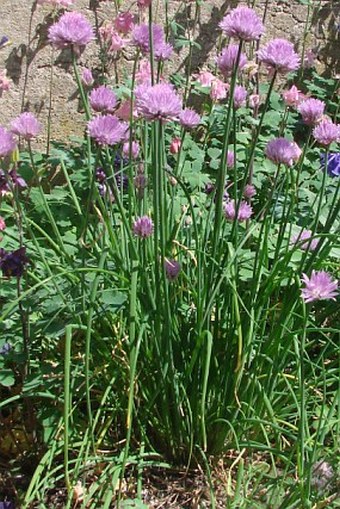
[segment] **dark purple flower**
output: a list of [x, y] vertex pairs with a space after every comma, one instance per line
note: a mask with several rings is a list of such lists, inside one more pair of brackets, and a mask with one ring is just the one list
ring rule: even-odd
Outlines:
[[129, 181], [128, 176], [124, 173], [120, 172], [116, 172], [114, 176], [116, 183], [117, 187], [125, 191], [128, 189], [128, 185]]
[[16, 188], [23, 188], [27, 187], [27, 185], [25, 181], [22, 177], [18, 175], [15, 169], [13, 169], [8, 172], [8, 176], [6, 179], [6, 173], [2, 170], [0, 170], [0, 196], [5, 194], [11, 191], [11, 187], [9, 185], [8, 181], [10, 181], [13, 187]]
[[29, 260], [26, 256], [26, 247], [22, 247], [14, 251], [8, 252], [7, 253], [4, 249], [0, 249], [0, 267], [4, 276], [9, 277], [13, 276], [16, 277], [21, 277], [25, 269], [25, 265], [29, 263]]
[[[327, 171], [330, 176], [335, 177], [340, 177], [340, 153], [329, 153], [327, 159]], [[325, 169], [325, 154], [321, 154], [321, 163]]]
[[207, 195], [209, 195], [215, 191], [215, 185], [211, 182], [207, 182], [205, 186], [204, 191]]
[[2, 36], [0, 40], [0, 49], [6, 46], [9, 41], [9, 38], [6, 36]]
[[97, 182], [101, 183], [105, 182], [107, 177], [105, 172], [103, 168], [102, 167], [98, 167], [95, 174]]
[[0, 509], [15, 509], [15, 505], [14, 502], [10, 501], [0, 501]]

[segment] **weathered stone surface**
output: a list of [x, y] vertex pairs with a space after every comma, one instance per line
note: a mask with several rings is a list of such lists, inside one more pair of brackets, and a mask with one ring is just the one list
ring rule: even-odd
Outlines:
[[[0, 99], [0, 125], [7, 125], [14, 116], [26, 109], [35, 112], [44, 125], [44, 132], [38, 142], [42, 149], [46, 146], [48, 127], [50, 121], [50, 138], [58, 140], [67, 140], [70, 135], [81, 135], [85, 127], [84, 117], [79, 107], [79, 99], [69, 52], [61, 53], [53, 50], [47, 43], [47, 31], [55, 15], [48, 6], [37, 6], [35, 0], [0, 0], [1, 29], [0, 36], [6, 35], [11, 39], [11, 44], [0, 50], [0, 70], [6, 69], [8, 77], [14, 82], [10, 90], [4, 93]], [[194, 48], [192, 56], [192, 70], [205, 65], [215, 57], [221, 42], [219, 26], [220, 21], [230, 8], [242, 3], [236, 0], [220, 0], [204, 1], [197, 12], [195, 1], [168, 0], [169, 18], [186, 27], [186, 35], [190, 34], [201, 45], [201, 49]], [[317, 51], [320, 66], [327, 65], [329, 73], [339, 73], [340, 34], [336, 27], [340, 22], [340, 1], [314, 1], [314, 10], [310, 7], [309, 22], [306, 33], [307, 47]], [[282, 0], [272, 1], [258, 0], [255, 4], [256, 9], [263, 14], [267, 5], [265, 40], [274, 37], [285, 37], [293, 42], [301, 49], [309, 7], [298, 0]], [[112, 20], [115, 15], [115, 1], [76, 0], [74, 8], [84, 13], [97, 28], [106, 20]], [[100, 68], [97, 43], [92, 43], [81, 56], [78, 62], [80, 68], [84, 66]], [[186, 69], [188, 65], [187, 48], [177, 51], [171, 62], [172, 69]], [[165, 14], [163, 0], [154, 0], [154, 13], [157, 21], [163, 21]], [[117, 65], [118, 74], [128, 73], [132, 62], [120, 61]], [[108, 78], [111, 83], [115, 82], [115, 73], [112, 69]], [[122, 1], [121, 9], [132, 3]]]

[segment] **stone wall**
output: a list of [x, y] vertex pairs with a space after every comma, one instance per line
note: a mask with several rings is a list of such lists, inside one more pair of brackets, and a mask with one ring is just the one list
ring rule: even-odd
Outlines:
[[[55, 15], [49, 6], [36, 6], [36, 0], [0, 0], [1, 29], [0, 38], [5, 35], [10, 38], [11, 44], [0, 50], [0, 70], [6, 69], [7, 75], [13, 82], [10, 91], [4, 92], [0, 100], [0, 125], [7, 125], [12, 118], [23, 110], [34, 111], [44, 125], [44, 132], [37, 143], [43, 148], [48, 137], [47, 126], [50, 118], [50, 138], [56, 140], [67, 140], [70, 135], [80, 135], [84, 128], [84, 117], [79, 111], [79, 101], [72, 66], [67, 52], [60, 53], [53, 50], [47, 42], [47, 31]], [[194, 49], [192, 61], [194, 68], [204, 65], [215, 56], [220, 34], [218, 24], [230, 8], [245, 2], [234, 0], [219, 0], [203, 1], [195, 24], [196, 2], [191, 0], [168, 0], [169, 17], [190, 30], [203, 49]], [[313, 49], [317, 55], [317, 66], [323, 73], [340, 74], [339, 62], [340, 46], [337, 26], [340, 22], [340, 0], [311, 0], [310, 19], [307, 32], [307, 47]], [[308, 12], [307, 2], [300, 0], [257, 0], [255, 4], [258, 11], [263, 13], [267, 4], [266, 33], [265, 38], [282, 37], [289, 39], [301, 50]], [[76, 0], [74, 9], [82, 11], [93, 23], [97, 28], [106, 20], [112, 20], [115, 15], [115, 1]], [[97, 43], [92, 43], [80, 57], [79, 66], [99, 67]], [[187, 53], [185, 49], [178, 50], [170, 65], [173, 69], [185, 69]], [[154, 0], [154, 9], [156, 21], [164, 20], [164, 0]], [[120, 74], [129, 68], [129, 62], [120, 60], [117, 64], [116, 73]], [[114, 71], [108, 78], [114, 83]], [[121, 1], [121, 9], [129, 2]]]

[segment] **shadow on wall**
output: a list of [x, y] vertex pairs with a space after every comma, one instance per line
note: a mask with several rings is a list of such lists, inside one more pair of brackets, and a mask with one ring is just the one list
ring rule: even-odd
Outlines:
[[[26, 93], [29, 77], [30, 66], [41, 50], [48, 46], [48, 29], [55, 21], [55, 16], [51, 13], [46, 15], [41, 23], [39, 23], [33, 30], [33, 20], [35, 12], [37, 8], [37, 0], [34, 1], [31, 8], [29, 19], [27, 35], [27, 43], [23, 43], [13, 48], [6, 60], [5, 65], [8, 77], [17, 85], [22, 81], [22, 96], [21, 111], [30, 110], [30, 103], [26, 99]], [[67, 71], [72, 63], [70, 50], [62, 50], [55, 61], [55, 64]], [[40, 112], [44, 106], [44, 100], [34, 106], [36, 113]]]
[[332, 0], [323, 2], [321, 7], [314, 14], [312, 20], [312, 24], [315, 28], [316, 37], [326, 41], [322, 46], [318, 53], [318, 57], [325, 65], [325, 70], [323, 74], [328, 77], [340, 74], [340, 9], [340, 0]]
[[[219, 26], [220, 22], [226, 14], [228, 10], [235, 7], [239, 4], [238, 0], [226, 0], [220, 8], [213, 7], [210, 19], [205, 23], [201, 23], [199, 16], [198, 21], [199, 31], [194, 41], [200, 45], [198, 46], [193, 46], [191, 61], [189, 57], [186, 57], [176, 70], [179, 71], [184, 68], [186, 72], [196, 70], [206, 63], [208, 62], [210, 52], [211, 52], [216, 45], [221, 33]], [[193, 13], [194, 5], [186, 5], [183, 10], [176, 15], [175, 22], [181, 25], [186, 26], [192, 30], [194, 27]], [[188, 19], [191, 22], [188, 24]]]
[[[52, 14], [45, 17], [44, 22], [37, 25], [33, 34], [33, 19], [37, 4], [37, 0], [35, 0], [32, 6], [29, 19], [27, 38], [28, 42], [27, 44], [23, 43], [18, 46], [13, 48], [6, 60], [5, 65], [8, 77], [16, 84], [20, 82], [23, 76], [22, 98], [21, 111], [28, 109], [29, 105], [25, 100], [30, 67], [37, 55], [47, 44], [47, 34], [48, 28], [53, 22]], [[43, 108], [44, 104], [42, 101], [35, 109], [38, 113]]]

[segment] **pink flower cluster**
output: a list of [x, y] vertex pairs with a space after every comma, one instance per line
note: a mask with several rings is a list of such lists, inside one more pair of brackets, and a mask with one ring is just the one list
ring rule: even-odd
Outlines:
[[[239, 49], [239, 45], [230, 45], [223, 49], [221, 54], [217, 59], [217, 64], [221, 73], [225, 76], [230, 76], [233, 71], [236, 64]], [[241, 52], [239, 59], [238, 70], [242, 70], [247, 63], [247, 58], [245, 54]]]
[[277, 72], [281, 74], [285, 74], [298, 69], [300, 64], [300, 59], [297, 53], [295, 52], [293, 44], [284, 39], [273, 39], [266, 44], [263, 48], [258, 51], [258, 55], [259, 61], [265, 64], [269, 70]]
[[264, 32], [264, 27], [261, 20], [253, 9], [241, 6], [232, 10], [228, 15], [224, 17], [219, 26], [226, 35], [233, 38], [245, 41], [253, 41], [259, 39]]
[[160, 83], [153, 86], [143, 85], [138, 86], [135, 91], [136, 102], [136, 106], [138, 113], [148, 120], [161, 120], [165, 122], [172, 120], [176, 120], [179, 116], [182, 110], [182, 103], [181, 99], [177, 94], [173, 86], [165, 83]]
[[[163, 29], [160, 25], [152, 23], [151, 30], [153, 50], [156, 60], [163, 61], [169, 59], [173, 51], [173, 46], [165, 41], [165, 35]], [[132, 43], [144, 54], [150, 53], [150, 28], [148, 24], [141, 24], [135, 26], [132, 32]]]
[[295, 142], [282, 137], [271, 140], [267, 145], [265, 151], [266, 157], [276, 164], [283, 164], [287, 166], [292, 166], [299, 159], [301, 154], [301, 150]]
[[109, 146], [118, 144], [122, 142], [125, 138], [128, 128], [127, 124], [119, 120], [117, 116], [111, 115], [103, 115], [94, 118], [88, 122], [87, 126], [89, 135], [100, 145], [105, 146]]
[[74, 50], [77, 55], [95, 38], [93, 28], [86, 18], [81, 13], [75, 12], [67, 12], [62, 15], [58, 21], [49, 28], [48, 33], [48, 41], [57, 49], [62, 50], [66, 48], [70, 48]]
[[32, 113], [28, 112], [24, 112], [12, 121], [11, 126], [11, 132], [19, 136], [28, 141], [38, 136], [41, 131], [42, 127], [40, 123]]
[[338, 293], [338, 281], [333, 279], [329, 273], [325, 271], [317, 271], [313, 270], [311, 276], [309, 277], [305, 274], [302, 275], [302, 281], [305, 286], [301, 291], [302, 297], [306, 303], [321, 300], [330, 299], [335, 300]]
[[0, 157], [5, 157], [11, 155], [16, 148], [16, 142], [11, 132], [9, 132], [4, 128], [0, 125]]
[[[238, 222], [242, 222], [247, 221], [251, 217], [253, 212], [251, 206], [247, 202], [243, 201], [239, 204], [236, 203], [235, 200], [228, 200], [224, 206], [224, 210], [225, 218], [229, 221], [234, 221], [236, 218]], [[236, 209], [238, 205], [238, 210]]]
[[89, 101], [92, 108], [95, 112], [100, 113], [112, 113], [117, 105], [117, 98], [115, 94], [109, 87], [103, 85], [99, 87], [94, 89], [93, 89], [89, 96]]

